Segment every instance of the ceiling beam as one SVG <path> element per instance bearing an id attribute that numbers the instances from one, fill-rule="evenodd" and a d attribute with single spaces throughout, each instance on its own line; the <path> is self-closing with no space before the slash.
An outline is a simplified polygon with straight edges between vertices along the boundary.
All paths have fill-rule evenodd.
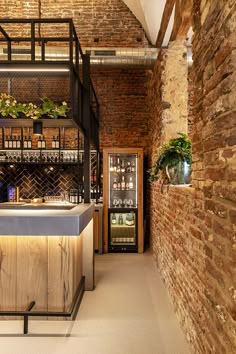
<path id="1" fill-rule="evenodd" d="M 162 45 L 168 25 L 173 9 L 176 0 L 166 0 L 166 2 L 162 17 L 161 23 L 157 38 L 156 43 L 157 48 L 160 48 Z"/>
<path id="2" fill-rule="evenodd" d="M 192 12 L 193 0 L 176 0 L 175 9 L 175 14 L 174 23 L 170 39 L 170 41 L 174 41 L 177 37 L 182 36 L 186 36 L 188 31 L 191 26 L 192 22 Z"/>

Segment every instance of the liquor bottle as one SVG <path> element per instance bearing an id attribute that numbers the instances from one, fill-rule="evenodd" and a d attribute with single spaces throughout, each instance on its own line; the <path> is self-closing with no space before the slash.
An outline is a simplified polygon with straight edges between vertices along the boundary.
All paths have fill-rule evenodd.
<path id="1" fill-rule="evenodd" d="M 115 177 L 113 183 L 112 188 L 115 190 L 117 190 L 118 187 L 117 180 Z"/>
<path id="2" fill-rule="evenodd" d="M 129 189 L 133 189 L 133 184 L 132 177 L 130 177 L 129 180 Z"/>
<path id="3" fill-rule="evenodd" d="M 117 184 L 117 190 L 121 190 L 121 183 L 119 181 Z"/>
<path id="4" fill-rule="evenodd" d="M 55 135 L 54 137 L 53 135 L 52 144 L 52 148 L 55 149 L 56 147 Z"/>
<path id="5" fill-rule="evenodd" d="M 16 145 L 17 143 L 17 149 L 20 149 L 21 147 L 21 138 L 19 135 L 18 137 Z"/>
<path id="6" fill-rule="evenodd" d="M 28 142 L 27 146 L 28 144 L 28 149 L 31 149 L 32 147 L 32 143 L 31 136 L 29 136 L 28 138 Z"/>
<path id="7" fill-rule="evenodd" d="M 12 136 L 10 136 L 8 141 L 9 149 L 12 149 L 13 145 Z"/>
<path id="8" fill-rule="evenodd" d="M 118 220 L 118 224 L 121 225 L 123 224 L 123 218 L 122 214 L 119 214 Z"/>
<path id="9" fill-rule="evenodd" d="M 12 144 L 12 148 L 14 148 L 14 150 L 17 146 L 16 136 L 14 136 L 13 139 Z"/>
<path id="10" fill-rule="evenodd" d="M 43 149 L 47 148 L 46 147 L 46 142 L 43 135 L 42 134 L 41 147 Z"/>
<path id="11" fill-rule="evenodd" d="M 129 160 L 127 164 L 126 172 L 129 173 L 131 172 L 131 164 Z"/>
<path id="12" fill-rule="evenodd" d="M 42 148 L 42 144 L 41 135 L 38 139 L 38 148 L 41 149 Z"/>
<path id="13" fill-rule="evenodd" d="M 123 159 L 121 162 L 121 172 L 124 173 L 125 173 L 125 162 Z"/>
<path id="14" fill-rule="evenodd" d="M 24 137 L 23 148 L 26 149 L 28 148 L 28 141 L 26 136 Z"/>
<path id="15" fill-rule="evenodd" d="M 55 148 L 58 149 L 60 148 L 60 143 L 59 138 L 57 135 L 55 142 Z"/>
<path id="16" fill-rule="evenodd" d="M 113 172 L 114 170 L 114 164 L 113 157 L 110 157 L 110 169 L 109 167 L 110 172 Z"/>
<path id="17" fill-rule="evenodd" d="M 6 136 L 4 143 L 4 148 L 7 149 L 9 148 L 9 143 L 8 136 Z"/>
<path id="18" fill-rule="evenodd" d="M 126 186 L 126 184 L 124 176 L 122 176 L 121 186 L 121 190 L 125 190 Z"/>
<path id="19" fill-rule="evenodd" d="M 135 161 L 132 161 L 131 166 L 131 172 L 135 172 Z"/>
<path id="20" fill-rule="evenodd" d="M 131 213 L 127 213 L 126 216 L 126 222 L 125 220 L 126 225 L 131 226 L 131 221 L 132 223 L 131 219 L 132 219 Z"/>
<path id="21" fill-rule="evenodd" d="M 117 220 L 116 222 L 116 216 L 113 212 L 112 217 L 111 221 L 113 223 L 111 224 L 116 224 Z"/>
<path id="22" fill-rule="evenodd" d="M 119 173 L 121 172 L 121 169 L 120 160 L 118 157 L 117 161 L 116 172 Z"/>

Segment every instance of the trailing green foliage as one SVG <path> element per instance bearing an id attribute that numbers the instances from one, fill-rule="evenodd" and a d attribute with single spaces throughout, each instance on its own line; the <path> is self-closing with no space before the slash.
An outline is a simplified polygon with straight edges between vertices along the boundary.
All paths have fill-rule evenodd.
<path id="1" fill-rule="evenodd" d="M 61 104 L 55 103 L 52 100 L 45 96 L 46 97 L 41 98 L 42 104 L 38 106 L 32 103 L 23 103 L 19 102 L 12 96 L 5 93 L 0 93 L 0 116 L 4 118 L 11 118 L 15 119 L 20 118 L 29 118 L 33 119 L 48 118 L 52 118 L 56 119 L 60 117 L 67 117 L 67 113 L 69 109 L 67 102 L 63 101 Z"/>
<path id="2" fill-rule="evenodd" d="M 191 141 L 187 134 L 178 132 L 179 138 L 170 139 L 169 142 L 160 147 L 158 151 L 158 157 L 154 164 L 152 168 L 148 171 L 150 175 L 149 180 L 152 183 L 160 178 L 162 172 L 166 170 L 166 167 L 176 167 L 182 160 L 182 162 L 186 161 L 190 165 L 192 161 L 191 146 Z"/>

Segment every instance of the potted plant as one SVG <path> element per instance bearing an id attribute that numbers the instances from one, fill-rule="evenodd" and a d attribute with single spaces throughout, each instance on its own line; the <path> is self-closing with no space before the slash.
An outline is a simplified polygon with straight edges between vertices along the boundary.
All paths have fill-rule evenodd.
<path id="1" fill-rule="evenodd" d="M 56 119 L 60 117 L 67 117 L 67 113 L 69 109 L 67 102 L 64 101 L 60 104 L 55 104 L 52 100 L 45 96 L 45 97 L 41 98 L 43 104 L 39 105 L 36 105 L 32 103 L 23 103 L 19 102 L 12 96 L 5 93 L 0 93 L 0 118 L 14 118 L 12 119 L 20 118 L 29 118 L 33 119 L 48 118 L 52 118 Z"/>
<path id="2" fill-rule="evenodd" d="M 189 183 L 189 178 L 185 180 L 187 168 L 190 171 L 190 166 L 192 161 L 191 146 L 191 141 L 187 134 L 182 133 L 178 133 L 179 137 L 171 139 L 165 144 L 158 149 L 158 155 L 156 160 L 152 168 L 148 171 L 150 175 L 149 180 L 152 183 L 159 180 L 163 188 L 163 184 L 182 184 Z M 190 176 L 189 172 L 188 175 Z"/>
<path id="3" fill-rule="evenodd" d="M 42 103 L 38 111 L 38 117 L 46 116 L 52 118 L 56 119 L 59 117 L 66 117 L 66 114 L 69 110 L 67 103 L 68 102 L 63 101 L 61 104 L 57 104 L 52 101 L 52 100 L 45 96 L 41 99 L 42 101 Z"/>

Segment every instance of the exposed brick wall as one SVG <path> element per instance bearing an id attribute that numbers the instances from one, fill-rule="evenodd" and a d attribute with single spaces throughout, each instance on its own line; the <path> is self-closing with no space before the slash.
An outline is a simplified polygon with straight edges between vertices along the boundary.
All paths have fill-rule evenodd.
<path id="1" fill-rule="evenodd" d="M 31 1 L 21 0 L 2 0 L 0 6 L 0 11 L 5 17 L 16 18 L 16 17 L 23 18 L 37 17 L 48 18 L 73 18 L 79 39 L 81 43 L 82 47 L 98 46 L 99 47 L 107 46 L 134 47 L 140 47 L 149 46 L 149 42 L 141 25 L 122 0 L 72 0 L 68 1 L 60 0 L 35 0 Z M 49 27 L 44 25 L 40 28 L 41 33 L 49 33 L 54 36 L 59 34 L 59 27 L 55 25 Z M 22 26 L 20 32 L 26 31 L 26 27 Z M 94 38 L 99 38 L 99 42 L 94 42 Z"/>
<path id="2" fill-rule="evenodd" d="M 148 73 L 142 70 L 138 71 L 132 70 L 93 70 L 91 74 L 94 85 L 99 99 L 100 107 L 100 143 L 101 149 L 105 147 L 142 147 L 146 150 L 148 143 L 148 116 L 146 99 L 147 95 L 146 85 L 148 77 Z"/>
<path id="3" fill-rule="evenodd" d="M 195 33 L 193 45 L 193 66 L 191 72 L 191 86 L 194 92 L 189 97 L 193 107 L 191 111 L 193 126 L 193 159 L 192 172 L 193 187 L 170 187 L 169 192 L 160 193 L 160 186 L 156 182 L 151 188 L 150 208 L 151 220 L 151 244 L 158 267 L 168 290 L 183 329 L 194 353 L 222 353 L 232 354 L 236 352 L 236 327 L 235 322 L 236 304 L 235 253 L 235 203 L 236 199 L 235 186 L 235 83 L 236 63 L 235 38 L 236 20 L 235 1 L 201 1 L 195 0 L 193 9 L 194 27 Z M 157 145 L 152 142 L 163 130 L 161 118 L 162 108 L 158 103 L 151 113 L 157 123 L 151 122 L 150 157 L 154 155 Z M 156 77 L 156 82 L 152 82 L 152 87 L 160 88 L 160 77 Z M 156 72 L 164 71 L 163 62 L 158 62 Z M 157 103 L 161 102 L 158 94 Z"/>

